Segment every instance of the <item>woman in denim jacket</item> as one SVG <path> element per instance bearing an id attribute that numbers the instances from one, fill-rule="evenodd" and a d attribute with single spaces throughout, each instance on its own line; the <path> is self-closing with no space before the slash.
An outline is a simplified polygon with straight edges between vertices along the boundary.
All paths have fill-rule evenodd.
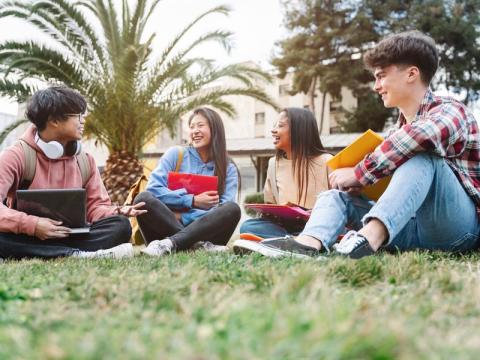
<path id="1" fill-rule="evenodd" d="M 240 219 L 240 208 L 235 202 L 238 185 L 238 170 L 227 154 L 224 126 L 218 113 L 208 108 L 203 107 L 195 110 L 189 120 L 189 130 L 190 146 L 184 148 L 182 153 L 180 147 L 172 147 L 163 155 L 149 180 L 146 191 L 136 196 L 135 203 L 144 202 L 148 212 L 137 218 L 147 246 L 142 253 L 153 256 L 162 256 L 177 251 L 200 247 L 212 251 L 226 250 L 226 245 Z M 168 173 L 176 170 L 178 161 L 182 161 L 177 172 L 203 175 L 218 176 L 218 189 L 214 191 L 206 191 L 197 195 L 189 194 L 186 189 L 170 190 L 167 183 Z"/>

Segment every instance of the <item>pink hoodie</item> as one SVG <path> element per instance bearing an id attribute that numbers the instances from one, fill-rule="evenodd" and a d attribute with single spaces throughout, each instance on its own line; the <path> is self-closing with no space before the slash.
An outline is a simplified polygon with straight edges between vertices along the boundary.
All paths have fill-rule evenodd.
<path id="1" fill-rule="evenodd" d="M 38 219 L 39 218 L 7 207 L 3 204 L 4 198 L 8 198 L 7 204 L 12 204 L 17 189 L 25 167 L 25 158 L 23 150 L 20 144 L 16 143 L 0 154 L 0 232 L 9 233 L 23 233 L 33 237 Z M 46 157 L 33 139 L 37 129 L 32 124 L 21 137 L 37 151 L 37 161 L 35 175 L 29 189 L 57 189 L 82 188 L 82 179 L 80 170 L 75 157 L 64 156 L 56 160 L 52 160 Z M 87 222 L 94 222 L 105 217 L 113 215 L 114 211 L 110 199 L 101 179 L 93 157 L 88 154 L 91 169 L 93 170 L 85 186 L 87 197 Z"/>

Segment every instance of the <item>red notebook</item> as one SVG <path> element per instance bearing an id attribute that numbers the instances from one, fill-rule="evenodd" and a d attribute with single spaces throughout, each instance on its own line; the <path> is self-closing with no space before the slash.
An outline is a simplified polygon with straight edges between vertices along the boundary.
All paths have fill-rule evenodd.
<path id="1" fill-rule="evenodd" d="M 197 195 L 206 191 L 218 191 L 218 176 L 213 176 L 201 175 L 188 173 L 168 172 L 168 188 L 171 190 L 175 190 L 185 188 L 189 194 Z"/>
<path id="2" fill-rule="evenodd" d="M 296 219 L 305 220 L 305 221 L 309 219 L 311 212 L 302 208 L 298 206 L 294 206 L 271 204 L 245 204 L 245 208 L 251 209 L 259 213 L 276 217 L 287 220 L 292 220 Z"/>

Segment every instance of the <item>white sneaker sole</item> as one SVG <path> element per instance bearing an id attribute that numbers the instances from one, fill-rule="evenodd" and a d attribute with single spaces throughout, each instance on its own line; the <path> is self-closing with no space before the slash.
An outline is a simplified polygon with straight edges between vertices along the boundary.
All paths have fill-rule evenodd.
<path id="1" fill-rule="evenodd" d="M 167 252 L 159 254 L 156 250 L 149 249 L 147 245 L 147 247 L 141 250 L 140 249 L 140 254 L 143 255 L 151 257 L 161 257 L 171 255 L 171 252 Z"/>
<path id="2" fill-rule="evenodd" d="M 273 258 L 288 257 L 306 259 L 319 259 L 323 257 L 313 257 L 306 255 L 291 252 L 287 252 L 282 250 L 270 247 L 263 245 L 259 242 L 252 241 L 248 240 L 244 240 L 240 239 L 235 241 L 233 245 L 233 250 L 235 254 L 241 255 L 245 255 L 254 252 L 259 253 L 263 256 Z"/>
<path id="3" fill-rule="evenodd" d="M 115 247 L 115 251 L 113 251 L 113 258 L 117 259 L 128 258 L 133 258 L 134 254 L 133 245 L 129 243 L 125 243 Z"/>
<path id="4" fill-rule="evenodd" d="M 203 248 L 204 251 L 210 253 L 219 253 L 228 252 L 229 250 L 227 246 L 217 246 L 214 248 Z"/>
<path id="5" fill-rule="evenodd" d="M 164 255 L 159 255 L 159 254 L 155 252 L 151 252 L 149 249 L 145 248 L 145 249 L 140 250 L 140 254 L 143 255 L 151 257 L 159 257 Z"/>

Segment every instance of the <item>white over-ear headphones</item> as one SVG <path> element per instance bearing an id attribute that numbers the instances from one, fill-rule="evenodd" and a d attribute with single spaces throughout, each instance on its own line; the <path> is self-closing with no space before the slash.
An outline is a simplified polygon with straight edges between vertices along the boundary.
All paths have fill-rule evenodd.
<path id="1" fill-rule="evenodd" d="M 72 156 L 77 155 L 81 152 L 81 145 L 80 141 L 71 141 L 65 146 L 65 150 L 61 143 L 57 141 L 51 141 L 47 143 L 40 138 L 37 131 L 35 135 L 35 141 L 39 147 L 44 153 L 47 157 L 53 160 L 58 159 L 64 155 L 68 156 Z"/>

